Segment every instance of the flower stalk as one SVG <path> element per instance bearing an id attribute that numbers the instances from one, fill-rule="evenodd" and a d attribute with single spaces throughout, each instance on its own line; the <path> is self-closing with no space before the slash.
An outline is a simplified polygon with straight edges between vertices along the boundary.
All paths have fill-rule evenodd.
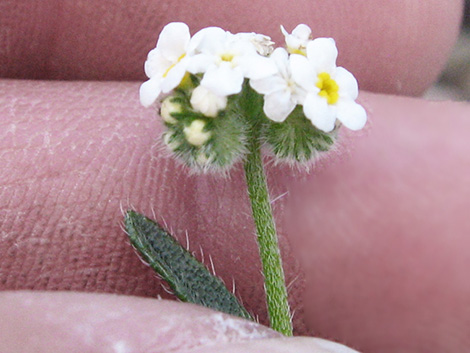
<path id="1" fill-rule="evenodd" d="M 266 299 L 270 324 L 271 328 L 287 336 L 293 336 L 293 330 L 284 273 L 275 224 L 261 155 L 259 137 L 254 128 L 249 143 L 249 150 L 246 161 L 244 166 L 249 196 L 251 203 L 253 217 L 256 228 L 258 246 L 265 282 Z"/>
<path id="2" fill-rule="evenodd" d="M 282 26 L 286 47 L 275 48 L 269 37 L 254 33 L 233 34 L 218 27 L 205 28 L 191 36 L 187 25 L 183 23 L 170 23 L 163 29 L 155 48 L 150 51 L 144 68 L 149 79 L 140 88 L 141 104 L 147 107 L 161 101 L 160 111 L 165 127 L 164 142 L 177 158 L 196 171 L 225 173 L 239 161 L 243 160 L 247 185 L 265 282 L 266 299 L 271 327 L 287 336 L 294 334 L 281 257 L 261 151 L 262 146 L 270 150 L 275 160 L 292 165 L 308 166 L 324 153 L 332 148 L 338 136 L 337 131 L 343 125 L 352 130 L 361 130 L 367 122 L 366 110 L 355 101 L 359 94 L 357 81 L 349 71 L 336 65 L 338 52 L 333 38 L 311 38 L 311 29 L 302 23 L 289 34 Z"/>

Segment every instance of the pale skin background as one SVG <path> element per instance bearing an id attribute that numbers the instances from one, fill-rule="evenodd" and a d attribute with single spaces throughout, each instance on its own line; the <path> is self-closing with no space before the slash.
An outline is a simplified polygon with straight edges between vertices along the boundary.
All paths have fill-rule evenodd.
<path id="1" fill-rule="evenodd" d="M 232 31 L 254 31 L 267 34 L 280 43 L 279 23 L 290 30 L 298 23 L 308 23 L 316 36 L 334 36 L 340 51 L 339 62 L 356 75 L 363 90 L 359 99 L 369 113 L 370 121 L 362 133 L 344 133 L 337 150 L 324 158 L 310 174 L 293 172 L 284 167 L 270 167 L 268 171 L 273 197 L 287 193 L 274 204 L 278 221 L 297 334 L 318 336 L 341 342 L 363 352 L 402 353 L 465 352 L 470 342 L 469 219 L 470 199 L 469 104 L 437 103 L 405 96 L 418 96 L 436 79 L 457 36 L 463 1 L 455 0 L 272 1 L 267 8 L 263 0 L 223 1 L 110 1 L 3 0 L 0 8 L 0 86 L 0 289 L 7 291 L 0 294 L 0 351 L 117 352 L 328 352 L 324 342 L 305 339 L 280 340 L 272 331 L 187 305 L 138 297 L 172 297 L 165 293 L 152 271 L 139 262 L 120 227 L 121 210 L 131 206 L 166 223 L 184 244 L 187 232 L 191 248 L 199 257 L 211 255 L 217 272 L 230 287 L 233 278 L 239 298 L 266 324 L 261 278 L 241 168 L 237 168 L 230 179 L 192 175 L 165 155 L 158 144 L 161 128 L 153 110 L 139 107 L 138 94 L 146 54 L 154 45 L 162 25 L 175 20 L 187 22 L 193 31 L 214 24 Z M 113 294 L 127 294 L 133 297 L 117 297 Z"/>

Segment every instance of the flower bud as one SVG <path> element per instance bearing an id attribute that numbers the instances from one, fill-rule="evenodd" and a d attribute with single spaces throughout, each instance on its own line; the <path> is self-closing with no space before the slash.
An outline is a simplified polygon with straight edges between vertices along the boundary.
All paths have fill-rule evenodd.
<path id="1" fill-rule="evenodd" d="M 285 38 L 287 49 L 289 53 L 297 54 L 306 55 L 306 48 L 311 38 L 311 29 L 307 25 L 303 24 L 299 24 L 292 32 L 290 35 L 281 24 L 281 31 Z"/>
<path id="2" fill-rule="evenodd" d="M 165 98 L 161 104 L 160 113 L 161 116 L 164 121 L 169 124 L 174 124 L 178 121 L 173 117 L 173 114 L 182 112 L 182 107 L 180 103 L 175 101 L 173 96 L 168 96 L 170 97 Z"/>
<path id="3" fill-rule="evenodd" d="M 197 86 L 193 91 L 191 97 L 190 102 L 194 110 L 199 112 L 203 114 L 208 117 L 216 117 L 219 111 L 226 108 L 227 104 L 227 96 L 219 96 L 213 93 L 213 92 L 202 86 Z"/>
<path id="4" fill-rule="evenodd" d="M 163 134 L 163 140 L 165 144 L 166 145 L 173 151 L 177 149 L 181 144 L 180 143 L 175 137 L 175 135 L 173 131 L 169 130 Z"/>
<path id="5" fill-rule="evenodd" d="M 196 160 L 196 162 L 199 167 L 203 168 L 211 165 L 212 158 L 208 156 L 206 152 L 202 152 L 202 151 L 197 155 Z"/>
<path id="6" fill-rule="evenodd" d="M 197 119 L 183 129 L 186 139 L 192 146 L 200 147 L 208 141 L 212 134 L 203 130 L 206 124 L 203 120 Z"/>

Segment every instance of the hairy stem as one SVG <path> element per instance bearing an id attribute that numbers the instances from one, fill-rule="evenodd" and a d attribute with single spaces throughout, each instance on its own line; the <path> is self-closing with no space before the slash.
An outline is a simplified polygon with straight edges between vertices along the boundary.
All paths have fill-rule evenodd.
<path id="1" fill-rule="evenodd" d="M 255 132 L 251 136 L 249 147 L 249 153 L 245 165 L 245 172 L 248 189 L 248 193 L 251 201 L 252 211 L 257 233 L 257 239 L 265 282 L 266 298 L 270 323 L 271 328 L 287 336 L 292 336 L 293 332 L 288 298 L 275 224 L 274 222 L 267 184 L 261 156 L 259 138 Z"/>

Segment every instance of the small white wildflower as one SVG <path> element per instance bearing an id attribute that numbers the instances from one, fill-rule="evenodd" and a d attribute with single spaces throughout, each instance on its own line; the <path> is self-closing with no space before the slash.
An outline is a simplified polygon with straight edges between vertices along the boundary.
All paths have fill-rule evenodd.
<path id="1" fill-rule="evenodd" d="M 319 129 L 328 133 L 333 130 L 337 119 L 351 130 L 358 130 L 363 128 L 368 118 L 365 109 L 355 102 L 358 95 L 358 84 L 353 75 L 344 68 L 335 66 L 338 53 L 334 40 L 330 38 L 319 38 L 310 42 L 307 46 L 307 57 L 300 55 L 291 55 L 292 75 L 296 83 L 303 87 L 308 93 L 303 104 L 304 115 Z"/>
<path id="2" fill-rule="evenodd" d="M 153 104 L 162 92 L 167 93 L 179 85 L 186 74 L 186 70 L 189 60 L 188 50 L 190 43 L 190 33 L 187 24 L 177 22 L 166 25 L 163 29 L 160 35 L 155 49 L 151 50 L 145 63 L 145 71 L 150 80 L 143 83 L 140 88 L 140 98 L 141 104 L 147 107 Z"/>
<path id="3" fill-rule="evenodd" d="M 238 93 L 241 91 L 244 78 L 261 78 L 269 75 L 276 71 L 275 67 L 269 59 L 258 54 L 255 47 L 250 41 L 244 40 L 218 27 L 210 27 L 202 30 L 194 35 L 194 50 L 197 54 L 192 58 L 188 69 L 192 74 L 201 73 L 205 73 L 200 83 L 203 86 L 220 96 L 226 96 Z"/>
<path id="4" fill-rule="evenodd" d="M 297 104 L 302 104 L 306 95 L 306 91 L 293 80 L 291 70 L 292 63 L 286 50 L 282 48 L 277 48 L 270 57 L 276 65 L 278 70 L 274 75 L 258 80 L 250 80 L 250 84 L 257 92 L 265 95 L 263 109 L 267 117 L 276 122 L 281 122 L 285 120 L 289 114 L 293 111 Z"/>
<path id="5" fill-rule="evenodd" d="M 292 32 L 290 35 L 281 24 L 281 31 L 284 35 L 287 48 L 288 52 L 293 54 L 297 54 L 306 55 L 306 51 L 307 45 L 311 39 L 311 28 L 304 24 L 299 24 Z"/>
<path id="6" fill-rule="evenodd" d="M 208 89 L 200 85 L 193 90 L 191 97 L 190 102 L 194 110 L 200 112 L 206 116 L 211 117 L 216 117 L 219 111 L 227 107 L 227 96 L 218 96 Z"/>
<path id="7" fill-rule="evenodd" d="M 196 119 L 188 126 L 183 129 L 186 139 L 189 143 L 196 147 L 200 147 L 210 139 L 211 133 L 203 131 L 206 124 L 205 122 L 199 119 Z"/>

